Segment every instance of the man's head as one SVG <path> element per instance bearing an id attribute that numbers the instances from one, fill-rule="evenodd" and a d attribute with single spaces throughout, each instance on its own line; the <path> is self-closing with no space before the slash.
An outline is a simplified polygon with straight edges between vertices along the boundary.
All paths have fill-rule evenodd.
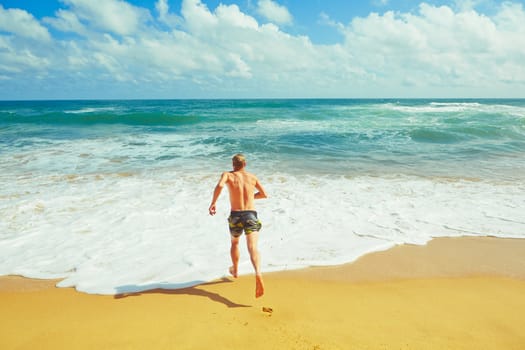
<path id="1" fill-rule="evenodd" d="M 232 159 L 232 163 L 234 170 L 239 170 L 245 167 L 246 163 L 246 159 L 244 155 L 242 154 L 236 154 Z"/>

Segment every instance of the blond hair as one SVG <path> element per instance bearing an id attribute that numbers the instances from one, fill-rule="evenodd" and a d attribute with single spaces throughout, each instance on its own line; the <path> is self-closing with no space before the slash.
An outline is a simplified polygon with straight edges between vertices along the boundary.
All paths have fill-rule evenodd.
<path id="1" fill-rule="evenodd" d="M 239 154 L 234 155 L 232 159 L 232 163 L 235 170 L 240 169 L 244 167 L 245 165 L 246 159 L 244 155 L 239 153 Z"/>

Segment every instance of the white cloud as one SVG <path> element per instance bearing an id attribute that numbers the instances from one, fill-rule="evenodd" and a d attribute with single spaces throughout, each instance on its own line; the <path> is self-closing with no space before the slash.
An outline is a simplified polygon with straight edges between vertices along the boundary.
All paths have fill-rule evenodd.
<path id="1" fill-rule="evenodd" d="M 77 17 L 99 30 L 106 31 L 120 35 L 130 35 L 136 33 L 140 28 L 143 23 L 150 19 L 149 12 L 143 9 L 133 6 L 126 2 L 121 0 L 106 0 L 102 1 L 82 0 L 63 0 L 64 3 L 70 6 Z"/>
<path id="2" fill-rule="evenodd" d="M 293 23 L 293 18 L 286 7 L 278 4 L 274 1 L 270 0 L 258 0 L 257 12 L 268 20 L 277 24 L 286 25 Z"/>
<path id="3" fill-rule="evenodd" d="M 21 73 L 28 72 L 34 73 L 36 71 L 43 71 L 49 67 L 51 62 L 48 58 L 38 55 L 28 48 L 24 47 L 20 47 L 15 43 L 14 43 L 12 38 L 0 36 L 0 73 L 7 74 L 6 77 L 8 77 L 12 74 L 17 75 Z"/>
<path id="4" fill-rule="evenodd" d="M 47 71 L 54 62 L 49 56 L 49 49 L 54 43 L 48 30 L 35 19 L 33 15 L 24 10 L 18 9 L 4 9 L 0 4 L 0 74 L 2 77 L 0 84 L 0 96 L 5 96 L 12 91 L 10 84 L 18 79 L 22 78 L 21 83 L 27 83 L 26 80 L 37 79 L 41 77 L 45 77 Z M 33 88 L 32 83 L 29 83 L 28 88 Z M 4 90 L 3 86 L 7 86 Z"/>
<path id="5" fill-rule="evenodd" d="M 388 12 L 383 15 L 372 14 L 365 18 L 354 19 L 345 29 L 346 40 L 345 48 L 354 54 L 354 63 L 375 75 L 380 83 L 394 85 L 409 76 L 416 82 L 419 88 L 428 87 L 452 88 L 462 87 L 480 91 L 487 88 L 491 92 L 495 82 L 501 78 L 520 84 L 525 84 L 523 65 L 525 61 L 525 36 L 519 34 L 525 29 L 524 9 L 519 5 L 503 5 L 498 15 L 493 19 L 472 10 L 456 12 L 446 6 L 437 7 L 423 3 L 416 14 L 405 14 Z M 503 63 L 506 71 L 513 72 L 512 76 L 502 77 L 501 68 Z"/>
<path id="6" fill-rule="evenodd" d="M 248 16 L 241 12 L 237 5 L 231 5 L 227 6 L 220 4 L 216 11 L 216 15 L 219 20 L 226 25 L 230 25 L 235 27 L 244 28 L 257 29 L 258 25 L 257 21 L 252 17 Z"/>
<path id="7" fill-rule="evenodd" d="M 181 12 L 184 19 L 189 30 L 195 33 L 203 31 L 206 32 L 210 27 L 215 25 L 218 21 L 216 17 L 211 13 L 205 4 L 202 4 L 200 0 L 183 0 L 182 5 Z"/>
<path id="8" fill-rule="evenodd" d="M 31 14 L 24 10 L 18 9 L 4 9 L 0 3 L 0 31 L 4 31 L 15 34 L 20 36 L 37 40 L 48 41 L 51 39 L 50 35 L 47 29 L 38 22 Z"/>
<path id="9" fill-rule="evenodd" d="M 76 33 L 82 35 L 86 35 L 87 31 L 85 27 L 81 22 L 75 13 L 67 10 L 59 9 L 55 14 L 56 17 L 47 17 L 43 19 L 43 22 L 49 24 L 56 29 L 63 32 L 69 32 Z"/>
<path id="10" fill-rule="evenodd" d="M 169 10 L 169 6 L 167 0 L 159 0 L 155 3 L 155 7 L 158 13 L 159 13 L 159 17 L 162 19 L 163 18 L 167 15 Z"/>
<path id="11" fill-rule="evenodd" d="M 155 7 L 158 13 L 158 15 L 159 21 L 164 23 L 174 28 L 182 23 L 182 19 L 180 17 L 169 12 L 169 8 L 168 1 L 166 0 L 159 0 L 155 3 Z"/>
<path id="12" fill-rule="evenodd" d="M 43 20 L 43 24 L 23 10 L 29 27 L 45 29 L 39 42 L 23 28 L 9 30 L 15 35 L 0 35 L 0 95 L 5 96 L 16 84 L 23 90 L 33 89 L 35 75 L 54 78 L 47 81 L 48 89 L 55 92 L 56 98 L 69 97 L 59 94 L 90 90 L 105 98 L 110 91 L 120 92 L 123 97 L 339 97 L 482 96 L 511 97 L 525 90 L 525 12 L 520 4 L 504 3 L 493 16 L 482 15 L 473 9 L 461 10 L 446 6 L 420 5 L 415 13 L 388 12 L 354 19 L 346 24 L 334 22 L 327 14 L 321 15 L 321 20 L 344 33 L 344 42 L 332 45 L 314 45 L 308 37 L 289 34 L 273 23 L 261 24 L 234 4 L 209 8 L 199 0 L 183 0 L 180 14 L 171 12 L 166 0 L 157 0 L 155 18 L 146 10 L 121 1 L 109 0 L 96 8 L 87 0 L 65 0 L 66 7 L 57 11 L 54 16 Z M 62 32 L 79 34 L 51 38 L 44 23 Z M 75 88 L 61 89 L 61 81 L 66 81 Z"/>

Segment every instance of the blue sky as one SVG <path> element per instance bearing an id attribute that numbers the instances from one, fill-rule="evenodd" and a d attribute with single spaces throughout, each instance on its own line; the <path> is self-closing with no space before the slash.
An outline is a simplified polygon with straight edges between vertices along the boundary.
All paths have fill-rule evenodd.
<path id="1" fill-rule="evenodd" d="M 0 99 L 141 98 L 181 98 L 372 97 L 525 97 L 525 1 L 460 0 L 446 1 L 382 0 L 357 1 L 313 0 L 100 0 L 45 0 L 0 0 Z"/>

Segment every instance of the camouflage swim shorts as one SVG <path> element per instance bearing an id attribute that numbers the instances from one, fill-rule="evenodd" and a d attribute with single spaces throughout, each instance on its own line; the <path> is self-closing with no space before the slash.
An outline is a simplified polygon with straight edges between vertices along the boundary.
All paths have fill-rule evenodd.
<path id="1" fill-rule="evenodd" d="M 257 212 L 252 210 L 248 210 L 246 211 L 232 211 L 228 219 L 230 234 L 234 237 L 238 237 L 242 234 L 243 230 L 247 235 L 255 231 L 259 231 L 261 229 L 262 225 L 261 221 L 257 217 Z"/>

